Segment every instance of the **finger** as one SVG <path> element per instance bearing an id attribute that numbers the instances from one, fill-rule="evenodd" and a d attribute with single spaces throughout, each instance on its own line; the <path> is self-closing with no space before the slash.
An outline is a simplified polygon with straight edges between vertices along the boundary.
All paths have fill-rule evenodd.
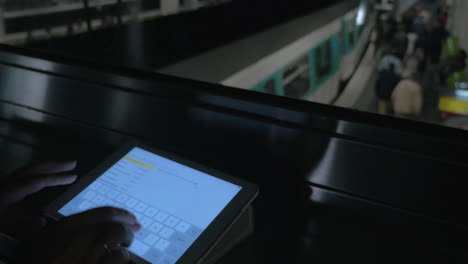
<path id="1" fill-rule="evenodd" d="M 112 251 L 107 255 L 105 255 L 100 263 L 105 264 L 125 264 L 129 263 L 130 259 L 130 255 L 126 248 L 119 248 L 117 249 Z"/>
<path id="2" fill-rule="evenodd" d="M 129 212 L 123 209 L 110 207 L 101 207 L 70 216 L 61 220 L 61 224 L 65 226 L 70 229 L 77 228 L 83 225 L 88 225 L 102 223 L 111 222 L 115 222 L 129 225 L 133 231 L 138 231 L 141 227 L 137 220 L 135 216 Z"/>
<path id="3" fill-rule="evenodd" d="M 129 225 L 124 224 L 120 223 L 113 223 L 111 224 L 103 224 L 101 229 L 102 231 L 101 235 L 98 237 L 98 241 L 102 242 L 111 247 L 119 246 L 126 247 L 130 246 L 134 238 L 134 234 Z"/>
<path id="4" fill-rule="evenodd" d="M 117 248 L 122 247 L 126 247 L 130 246 L 134 236 L 132 231 L 129 226 L 119 223 L 113 223 L 111 224 L 103 224 L 97 225 L 99 231 L 96 235 L 96 239 L 93 243 L 94 245 L 88 254 L 87 261 L 86 263 L 92 263 L 96 260 L 101 258 L 105 255 L 108 254 L 108 250 Z"/>
<path id="5" fill-rule="evenodd" d="M 51 256 L 49 257 L 55 260 L 50 263 L 57 264 L 61 264 L 66 263 L 70 264 L 93 263 L 98 263 L 98 258 L 95 258 L 94 261 L 84 262 L 85 258 L 89 260 L 89 255 L 90 249 L 94 248 L 96 243 L 96 236 L 99 231 L 97 226 L 87 226 L 74 234 L 68 234 L 68 236 L 63 237 L 61 241 L 57 241 L 57 247 L 54 252 L 49 249 L 43 250 L 50 252 Z M 103 256 L 106 252 L 102 244 L 102 250 L 101 254 L 99 258 Z M 42 245 L 46 247 L 50 247 L 50 245 Z"/>
<path id="6" fill-rule="evenodd" d="M 15 171 L 14 174 L 20 177 L 28 176 L 36 174 L 52 174 L 68 172 L 76 168 L 77 161 L 75 160 L 71 161 L 52 161 L 44 162 L 28 165 Z"/>
<path id="7" fill-rule="evenodd" d="M 9 206 L 25 198 L 25 197 L 35 193 L 47 187 L 63 185 L 71 184 L 76 180 L 77 176 L 68 174 L 61 174 L 59 175 L 50 175 L 35 177 L 37 178 L 28 179 L 20 183 L 8 188 L 1 192 L 0 199 L 0 208 L 4 208 Z"/>

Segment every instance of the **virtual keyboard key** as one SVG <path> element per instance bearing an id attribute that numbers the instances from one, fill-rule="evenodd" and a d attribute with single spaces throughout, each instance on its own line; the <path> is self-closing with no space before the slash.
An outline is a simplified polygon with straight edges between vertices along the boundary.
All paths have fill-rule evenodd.
<path id="1" fill-rule="evenodd" d="M 201 234 L 202 230 L 194 226 L 191 226 L 185 234 L 189 237 L 194 238 L 196 238 Z"/>
<path id="2" fill-rule="evenodd" d="M 90 190 L 86 192 L 83 197 L 89 200 L 92 200 L 96 195 L 96 193 Z"/>
<path id="3" fill-rule="evenodd" d="M 184 251 L 180 248 L 176 246 L 172 243 L 166 248 L 165 252 L 166 254 L 177 258 L 183 255 Z"/>
<path id="4" fill-rule="evenodd" d="M 84 211 L 89 209 L 95 206 L 94 205 L 94 204 L 89 201 L 86 200 L 84 201 L 78 206 L 79 210 Z"/>
<path id="5" fill-rule="evenodd" d="M 113 207 L 113 201 L 111 199 L 107 199 L 107 197 L 104 201 L 102 206 L 111 207 Z"/>
<path id="6" fill-rule="evenodd" d="M 134 208 L 135 206 L 138 202 L 139 201 L 133 198 L 131 198 L 124 204 L 130 208 Z"/>
<path id="7" fill-rule="evenodd" d="M 170 227 L 174 228 L 175 226 L 179 221 L 180 220 L 172 216 L 171 216 L 166 220 L 165 224 L 169 226 Z"/>
<path id="8" fill-rule="evenodd" d="M 148 207 L 148 205 L 142 202 L 140 202 L 135 208 L 136 211 L 143 213 Z"/>
<path id="9" fill-rule="evenodd" d="M 121 204 L 123 204 L 127 201 L 129 197 L 128 196 L 124 194 L 120 194 L 116 199 L 118 203 L 119 202 Z"/>
<path id="10" fill-rule="evenodd" d="M 185 222 L 181 222 L 174 228 L 178 231 L 183 233 L 187 232 L 187 231 L 190 227 L 191 225 Z"/>
<path id="11" fill-rule="evenodd" d="M 159 210 L 155 208 L 151 207 L 150 207 L 143 213 L 149 217 L 154 217 L 155 215 Z"/>
<path id="12" fill-rule="evenodd" d="M 130 212 L 133 214 L 133 216 L 134 214 L 137 219 L 138 220 L 142 219 L 143 215 L 137 212 Z"/>
<path id="13" fill-rule="evenodd" d="M 96 191 L 103 186 L 102 184 L 98 182 L 96 182 L 92 183 L 89 187 L 91 190 L 95 190 Z"/>
<path id="14" fill-rule="evenodd" d="M 162 259 L 164 255 L 162 252 L 154 248 L 151 248 L 144 256 L 144 258 L 148 260 L 151 263 L 160 264 Z"/>
<path id="15" fill-rule="evenodd" d="M 154 221 L 150 218 L 146 217 L 142 217 L 139 221 L 143 227 L 148 228 L 150 227 L 153 222 Z"/>
<path id="16" fill-rule="evenodd" d="M 173 258 L 168 256 L 165 256 L 163 260 L 160 262 L 158 263 L 163 264 L 175 264 L 176 262 L 177 261 Z"/>
<path id="17" fill-rule="evenodd" d="M 135 234 L 135 239 L 143 240 L 150 234 L 152 233 L 146 228 L 142 228 L 137 232 Z"/>
<path id="18" fill-rule="evenodd" d="M 144 240 L 145 243 L 151 246 L 153 246 L 159 239 L 159 237 L 153 234 L 149 234 Z"/>
<path id="19" fill-rule="evenodd" d="M 106 195 L 108 198 L 115 199 L 120 193 L 117 191 L 113 189 L 109 191 Z"/>
<path id="20" fill-rule="evenodd" d="M 163 225 L 157 222 L 154 222 L 149 228 L 149 230 L 157 234 L 163 227 Z"/>
<path id="21" fill-rule="evenodd" d="M 105 195 L 111 190 L 108 186 L 104 185 L 98 190 L 101 194 Z"/>
<path id="22" fill-rule="evenodd" d="M 112 206 L 112 201 L 110 199 L 104 198 L 103 201 L 98 205 L 101 206 Z"/>
<path id="23" fill-rule="evenodd" d="M 109 205 L 112 207 L 121 208 L 121 205 L 115 201 L 113 200 L 109 200 Z"/>
<path id="24" fill-rule="evenodd" d="M 168 239 L 173 235 L 174 231 L 175 230 L 169 229 L 171 228 L 164 227 L 159 233 L 160 236 L 164 238 Z"/>
<path id="25" fill-rule="evenodd" d="M 102 205 L 103 201 L 104 201 L 105 197 L 101 195 L 96 195 L 92 201 L 98 205 Z"/>
<path id="26" fill-rule="evenodd" d="M 137 240 L 134 240 L 129 248 L 130 251 L 138 255 L 144 255 L 150 248 L 150 247 L 141 242 Z"/>
<path id="27" fill-rule="evenodd" d="M 193 240 L 190 239 L 183 234 L 181 233 L 176 233 L 172 236 L 171 240 L 173 243 L 174 244 L 182 248 L 186 248 L 190 246 L 190 245 Z"/>
<path id="28" fill-rule="evenodd" d="M 167 249 L 170 244 L 170 242 L 164 239 L 160 239 L 154 246 L 156 248 L 162 251 L 165 251 Z"/>
<path id="29" fill-rule="evenodd" d="M 156 220 L 162 223 L 166 220 L 169 215 L 168 214 L 163 212 L 159 212 L 154 218 Z"/>

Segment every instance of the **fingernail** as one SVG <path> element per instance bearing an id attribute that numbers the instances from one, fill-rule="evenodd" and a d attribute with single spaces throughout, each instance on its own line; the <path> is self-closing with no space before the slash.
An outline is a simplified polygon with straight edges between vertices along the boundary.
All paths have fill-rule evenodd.
<path id="1" fill-rule="evenodd" d="M 65 171 L 70 171 L 75 169 L 77 164 L 77 161 L 75 160 L 67 160 L 65 161 L 58 161 L 58 165 L 60 169 L 60 170 Z"/>
<path id="2" fill-rule="evenodd" d="M 78 178 L 78 175 L 73 175 L 69 177 L 71 178 L 73 182 Z"/>
<path id="3" fill-rule="evenodd" d="M 134 226 L 136 226 L 136 232 L 140 231 L 142 229 L 142 225 L 139 223 L 138 223 Z"/>
<path id="4" fill-rule="evenodd" d="M 67 167 L 73 168 L 76 167 L 77 163 L 77 160 L 64 160 L 66 161 L 62 161 L 62 164 Z"/>

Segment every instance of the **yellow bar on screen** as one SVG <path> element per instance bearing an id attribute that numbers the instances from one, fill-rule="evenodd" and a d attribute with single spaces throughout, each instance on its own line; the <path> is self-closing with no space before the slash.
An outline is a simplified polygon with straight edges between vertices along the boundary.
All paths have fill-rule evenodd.
<path id="1" fill-rule="evenodd" d="M 147 164 L 136 159 L 132 158 L 128 156 L 125 156 L 123 159 L 127 161 L 138 165 L 142 167 L 150 170 L 154 170 L 155 168 L 154 166 Z"/>

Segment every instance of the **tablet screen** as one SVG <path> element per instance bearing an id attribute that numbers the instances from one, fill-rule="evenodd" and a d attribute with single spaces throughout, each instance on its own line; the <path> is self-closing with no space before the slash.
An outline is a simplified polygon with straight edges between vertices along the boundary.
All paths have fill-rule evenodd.
<path id="1" fill-rule="evenodd" d="M 151 263 L 175 263 L 233 198 L 241 190 L 241 186 L 236 185 L 139 148 L 135 147 L 88 186 L 58 211 L 62 215 L 67 216 L 96 207 L 109 206 L 127 209 L 136 215 L 143 228 L 135 234 L 135 238 L 129 250 L 144 259 Z"/>

